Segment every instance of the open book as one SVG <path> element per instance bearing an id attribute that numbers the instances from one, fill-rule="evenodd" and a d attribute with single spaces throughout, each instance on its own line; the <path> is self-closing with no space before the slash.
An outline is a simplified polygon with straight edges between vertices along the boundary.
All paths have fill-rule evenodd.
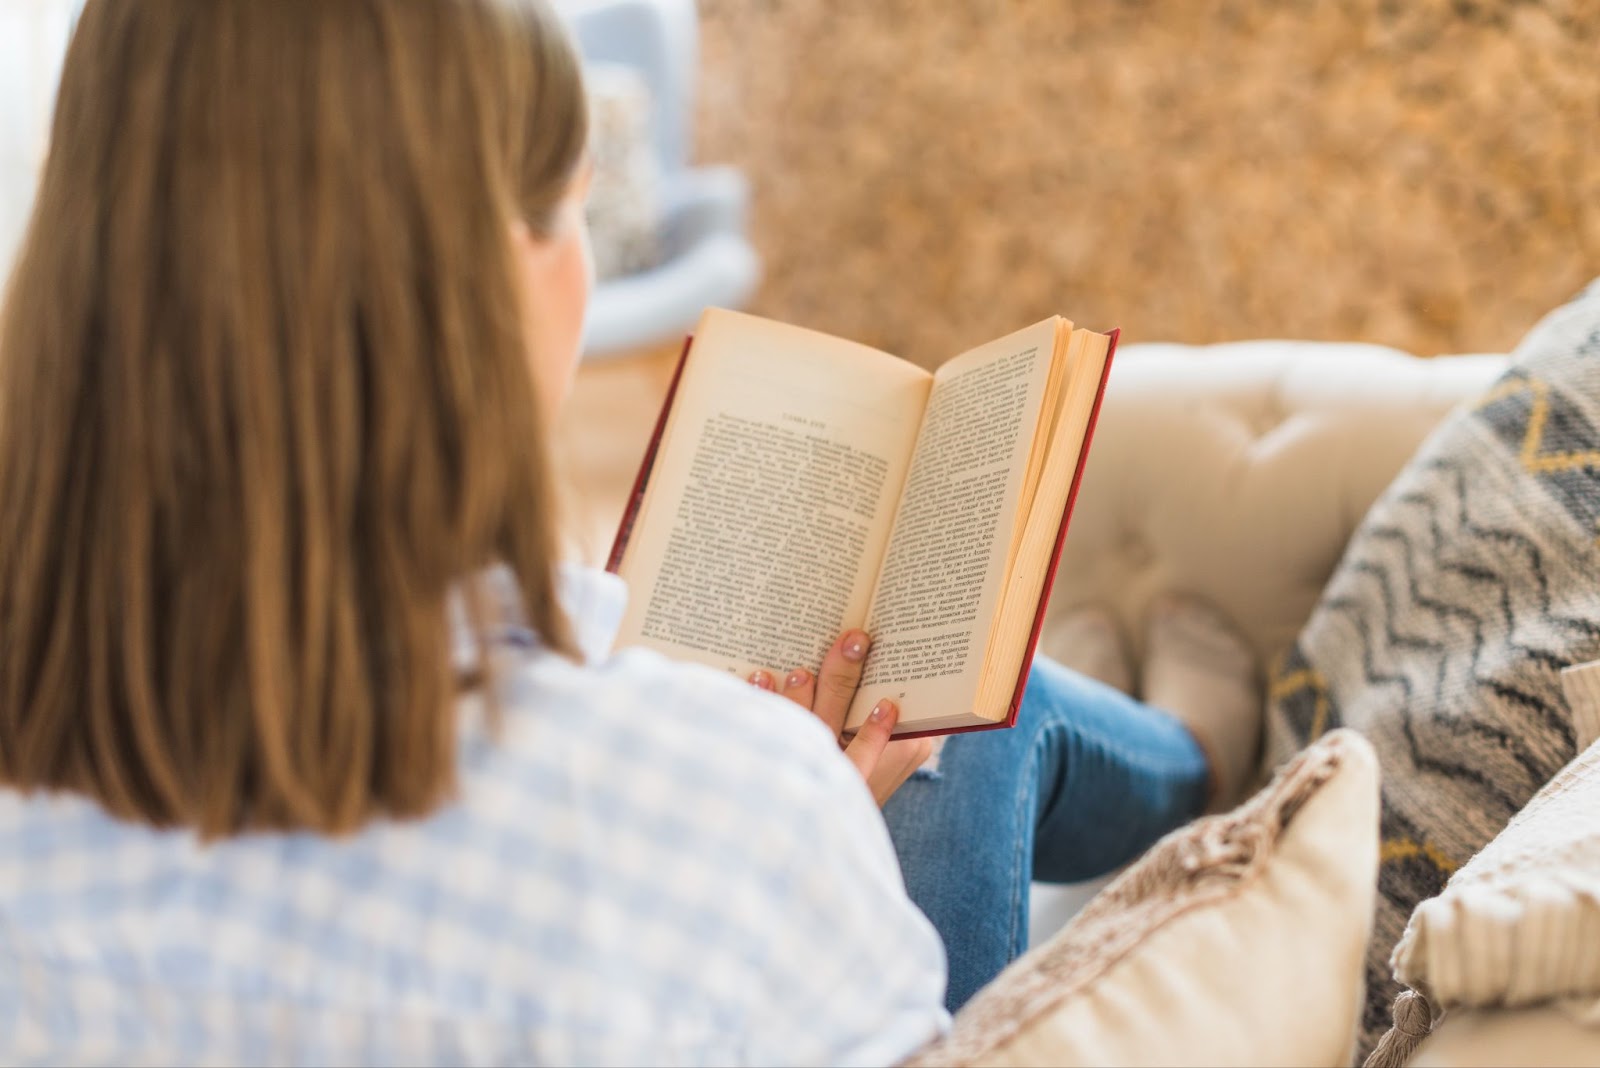
<path id="1" fill-rule="evenodd" d="M 997 727 L 1014 722 L 1117 336 L 1077 329 L 1059 316 L 972 350 L 932 372 L 851 341 L 716 308 L 703 316 L 678 369 L 611 554 L 610 568 L 626 579 L 631 596 L 618 641 L 746 675 L 755 670 L 817 669 L 826 650 L 847 628 L 864 628 L 874 640 L 845 728 L 855 729 L 883 696 L 899 703 L 898 737 Z"/>

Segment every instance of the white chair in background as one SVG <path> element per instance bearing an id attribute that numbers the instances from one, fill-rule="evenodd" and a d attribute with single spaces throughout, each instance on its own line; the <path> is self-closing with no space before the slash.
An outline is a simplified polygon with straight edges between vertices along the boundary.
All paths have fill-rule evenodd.
<path id="1" fill-rule="evenodd" d="M 658 178 L 657 190 L 659 263 L 650 269 L 600 282 L 593 296 L 586 329 L 585 358 L 601 358 L 682 337 L 708 306 L 738 307 L 748 300 L 760 277 L 760 259 L 745 233 L 749 188 L 743 175 L 730 167 L 694 167 L 689 164 L 698 62 L 698 16 L 693 0 L 595 0 L 559 5 L 570 21 L 586 63 L 622 65 L 636 72 L 650 92 L 651 136 Z"/>
<path id="2" fill-rule="evenodd" d="M 48 125 L 62 60 L 80 0 L 3 0 L 0 4 L 0 278 L 9 273 L 9 266 L 26 224 L 47 139 Z"/>

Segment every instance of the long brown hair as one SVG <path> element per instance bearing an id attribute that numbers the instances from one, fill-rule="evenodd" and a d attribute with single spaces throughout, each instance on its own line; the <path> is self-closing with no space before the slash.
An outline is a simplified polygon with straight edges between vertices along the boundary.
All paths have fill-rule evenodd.
<path id="1" fill-rule="evenodd" d="M 119 817 L 220 835 L 267 828 L 346 832 L 374 817 L 424 815 L 455 788 L 455 692 L 446 610 L 451 591 L 497 560 L 516 573 L 530 624 L 549 648 L 570 652 L 569 630 L 553 595 L 557 546 L 552 487 L 510 242 L 513 219 L 547 227 L 583 152 L 585 111 L 576 58 L 541 0 L 90 0 L 68 50 L 40 192 L 0 317 L 0 785 L 84 793 Z"/>

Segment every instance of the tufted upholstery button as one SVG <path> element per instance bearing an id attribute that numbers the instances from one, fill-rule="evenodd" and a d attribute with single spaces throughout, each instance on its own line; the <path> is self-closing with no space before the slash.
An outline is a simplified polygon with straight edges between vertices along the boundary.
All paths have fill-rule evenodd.
<path id="1" fill-rule="evenodd" d="M 1290 415 L 1275 401 L 1264 406 L 1255 413 L 1255 419 L 1251 428 L 1254 437 L 1259 440 L 1270 435 L 1284 424 Z"/>
<path id="2" fill-rule="evenodd" d="M 1130 532 L 1124 536 L 1119 552 L 1126 566 L 1131 570 L 1141 570 L 1149 566 L 1155 560 L 1155 553 L 1149 542 L 1137 533 Z"/>

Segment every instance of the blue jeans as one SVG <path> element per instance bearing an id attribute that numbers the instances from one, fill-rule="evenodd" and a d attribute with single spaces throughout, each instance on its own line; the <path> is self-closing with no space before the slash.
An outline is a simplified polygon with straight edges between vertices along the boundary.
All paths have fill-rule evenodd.
<path id="1" fill-rule="evenodd" d="M 1041 657 L 1035 660 L 1015 727 L 952 737 L 944 748 L 936 773 L 918 772 L 891 797 L 884 811 L 910 895 L 942 935 L 949 962 L 948 1008 L 953 1012 L 1025 950 L 1029 924 L 1029 888 L 1031 881 L 1075 882 L 1101 875 L 1136 857 L 1163 834 L 1200 814 L 1206 803 L 1209 765 L 1195 740 L 1176 718 Z"/>

